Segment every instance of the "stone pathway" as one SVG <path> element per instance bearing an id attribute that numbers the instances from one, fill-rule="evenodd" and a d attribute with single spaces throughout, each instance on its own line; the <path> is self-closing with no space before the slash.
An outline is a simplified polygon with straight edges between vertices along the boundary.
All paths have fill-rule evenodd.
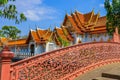
<path id="1" fill-rule="evenodd" d="M 112 63 L 114 64 L 110 64 L 102 66 L 93 70 L 89 71 L 86 73 L 80 76 L 73 80 L 120 80 L 120 63 Z"/>

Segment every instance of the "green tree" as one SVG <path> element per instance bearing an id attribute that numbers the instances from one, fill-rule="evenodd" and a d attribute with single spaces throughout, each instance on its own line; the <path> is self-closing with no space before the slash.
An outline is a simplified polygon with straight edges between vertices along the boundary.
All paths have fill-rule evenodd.
<path id="1" fill-rule="evenodd" d="M 62 45 L 61 46 L 65 47 L 70 45 L 70 42 L 65 40 L 60 37 L 58 39 Z"/>
<path id="2" fill-rule="evenodd" d="M 6 38 L 7 37 L 10 38 L 15 39 L 19 37 L 18 34 L 22 32 L 16 27 L 14 26 L 3 26 L 2 28 L 2 32 Z"/>
<path id="3" fill-rule="evenodd" d="M 8 3 L 8 0 L 0 0 L 0 5 L 4 5 L 4 4 Z M 11 0 L 12 1 L 12 0 Z M 14 1 L 14 0 L 13 0 Z"/>
<path id="4" fill-rule="evenodd" d="M 112 35 L 115 30 L 116 27 L 118 27 L 119 31 L 120 34 L 120 0 L 112 0 L 112 3 L 110 3 L 110 0 L 105 0 L 104 5 L 107 12 L 106 16 L 107 18 L 106 27 L 109 35 Z"/>
<path id="5" fill-rule="evenodd" d="M 8 4 L 8 2 L 12 1 L 16 1 L 14 0 L 0 0 L 0 17 L 12 20 L 15 20 L 16 23 L 19 23 L 23 21 L 26 21 L 26 18 L 24 14 L 22 13 L 19 14 L 17 10 L 15 5 L 13 4 Z"/>
<path id="6" fill-rule="evenodd" d="M 0 30 L 0 37 L 5 37 L 2 30 Z"/>

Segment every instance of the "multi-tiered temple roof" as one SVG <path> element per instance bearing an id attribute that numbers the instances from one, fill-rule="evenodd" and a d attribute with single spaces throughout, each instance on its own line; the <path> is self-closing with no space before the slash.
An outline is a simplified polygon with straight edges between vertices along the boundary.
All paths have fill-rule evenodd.
<path id="1" fill-rule="evenodd" d="M 73 38 L 69 31 L 63 26 L 60 27 L 62 28 L 59 28 L 55 27 L 55 28 L 53 32 L 54 32 L 54 36 L 53 37 L 55 41 L 58 45 L 63 45 L 60 43 L 60 39 L 61 39 L 67 42 L 73 41 Z"/>
<path id="2" fill-rule="evenodd" d="M 37 28 L 36 30 L 32 30 L 29 32 L 29 36 L 27 40 L 30 41 L 28 40 L 32 40 L 37 43 L 43 43 L 49 41 L 53 34 L 52 30 L 51 32 L 50 29 L 44 30 Z"/>
<path id="3" fill-rule="evenodd" d="M 59 40 L 60 38 L 65 41 L 70 42 L 68 41 L 73 41 L 73 38 L 66 28 L 63 26 L 60 28 L 56 28 L 52 31 L 49 29 L 45 30 L 38 28 L 35 30 L 30 30 L 30 31 L 27 38 L 25 39 L 11 40 L 6 39 L 8 38 L 1 38 L 1 42 L 0 40 L 1 44 L 0 43 L 1 47 L 3 44 L 7 44 L 8 46 L 17 45 L 26 45 L 31 41 L 35 42 L 36 43 L 43 44 L 48 42 L 52 42 L 51 41 L 56 43 L 57 45 L 61 45 L 61 42 Z"/>
<path id="4" fill-rule="evenodd" d="M 105 33 L 106 31 L 106 17 L 104 16 L 105 17 L 100 17 L 100 14 L 99 13 L 95 14 L 94 11 L 88 12 L 90 13 L 83 14 L 77 11 L 73 12 L 75 13 L 71 13 L 71 15 L 66 14 L 65 18 L 63 22 L 63 25 L 67 26 L 67 27 L 70 31 L 75 32 L 79 34 L 84 34 L 85 32 L 89 32 L 91 34 L 101 33 Z"/>

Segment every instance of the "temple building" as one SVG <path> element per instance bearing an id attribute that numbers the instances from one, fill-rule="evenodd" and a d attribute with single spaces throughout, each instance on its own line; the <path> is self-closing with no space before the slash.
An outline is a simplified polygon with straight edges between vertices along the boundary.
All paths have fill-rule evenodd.
<path id="1" fill-rule="evenodd" d="M 25 39 L 12 40 L 5 38 L 0 38 L 0 45 L 1 47 L 5 45 L 3 44 L 7 44 L 11 50 L 12 51 L 16 54 L 18 55 L 19 53 L 19 55 L 24 54 L 36 55 L 41 53 L 50 51 L 61 48 L 65 46 L 69 46 L 64 44 L 66 44 L 73 45 L 72 40 L 73 42 L 73 38 L 70 34 L 63 25 L 61 28 L 54 27 L 56 28 L 52 31 L 49 29 L 45 30 L 38 28 L 35 30 L 30 30 L 30 31 L 27 38 Z"/>
<path id="2" fill-rule="evenodd" d="M 81 12 L 76 11 L 73 13 L 71 13 L 71 15 L 66 14 L 64 19 L 63 24 L 69 31 L 73 36 L 75 40 L 74 42 L 75 44 L 77 43 L 86 42 L 101 41 L 109 41 L 110 39 L 108 33 L 107 35 L 106 24 L 106 17 L 104 16 L 102 17 L 101 18 L 99 13 L 95 14 L 93 10 L 90 12 L 85 14 L 79 13 Z"/>
<path id="3" fill-rule="evenodd" d="M 69 14 L 71 15 L 66 14 L 62 25 L 58 28 L 59 27 L 56 27 L 52 30 L 49 29 L 45 30 L 38 28 L 35 30 L 30 30 L 27 38 L 25 39 L 12 40 L 10 39 L 4 38 L 0 38 L 0 44 L 1 48 L 4 44 L 7 44 L 14 53 L 18 55 L 19 54 L 28 54 L 32 55 L 41 54 L 41 53 L 50 51 L 72 45 L 80 43 L 91 42 L 108 41 L 110 41 L 110 37 L 107 33 L 106 26 L 106 17 L 104 16 L 102 17 L 101 18 L 99 13 L 95 14 L 93 10 L 90 12 L 85 14 L 79 13 L 81 12 L 75 11 L 76 12 Z"/>

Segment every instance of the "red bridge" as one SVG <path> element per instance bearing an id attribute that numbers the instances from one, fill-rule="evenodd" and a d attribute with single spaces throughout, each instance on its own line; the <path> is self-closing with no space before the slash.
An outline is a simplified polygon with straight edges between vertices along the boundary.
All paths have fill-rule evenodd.
<path id="1" fill-rule="evenodd" d="M 40 55 L 34 56 L 30 58 L 19 61 L 15 63 L 10 63 L 13 56 L 13 54 L 6 48 L 4 48 L 0 55 L 1 58 L 0 63 L 1 63 L 0 66 L 1 73 L 0 74 L 0 80 L 72 80 L 80 75 L 85 73 L 90 70 L 94 69 L 101 66 L 113 63 L 119 63 L 120 61 L 120 43 L 110 42 L 95 42 L 93 43 L 88 43 L 80 44 L 56 50 L 49 52 L 44 53 Z"/>

